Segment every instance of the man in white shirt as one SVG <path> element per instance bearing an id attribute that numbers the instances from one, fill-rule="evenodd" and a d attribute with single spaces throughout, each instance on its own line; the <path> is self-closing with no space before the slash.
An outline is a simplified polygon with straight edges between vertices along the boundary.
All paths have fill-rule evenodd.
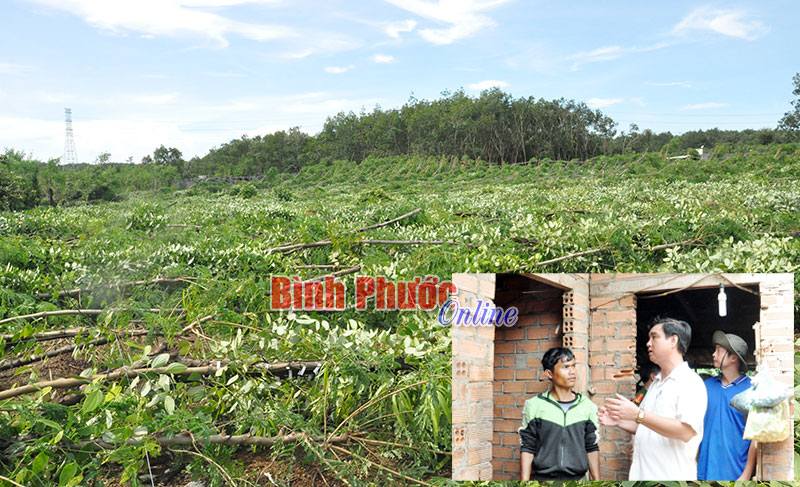
<path id="1" fill-rule="evenodd" d="M 619 394 L 614 398 L 607 399 L 605 407 L 601 409 L 598 418 L 601 425 L 618 428 L 634 434 L 633 458 L 628 480 L 697 480 L 697 453 L 703 434 L 703 422 L 707 404 L 707 396 L 702 379 L 690 369 L 684 358 L 691 339 L 691 327 L 684 321 L 657 317 L 650 326 L 647 345 L 650 360 L 662 369 L 648 389 L 640 407 Z"/>

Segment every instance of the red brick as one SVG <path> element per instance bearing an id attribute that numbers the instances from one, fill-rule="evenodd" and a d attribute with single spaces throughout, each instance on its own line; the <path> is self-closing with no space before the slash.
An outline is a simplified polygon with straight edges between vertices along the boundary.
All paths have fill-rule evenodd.
<path id="1" fill-rule="evenodd" d="M 510 328 L 506 329 L 505 334 L 505 339 L 508 341 L 512 341 L 521 340 L 525 338 L 525 328 L 520 328 L 514 327 L 516 328 Z"/>
<path id="2" fill-rule="evenodd" d="M 501 435 L 502 439 L 501 441 L 502 445 L 507 446 L 515 447 L 516 445 L 518 448 L 520 442 L 519 435 L 515 433 L 507 433 Z"/>
<path id="3" fill-rule="evenodd" d="M 507 461 L 505 462 L 504 463 L 504 468 L 505 472 L 515 473 L 519 473 L 520 471 L 520 465 L 519 461 Z"/>
<path id="4" fill-rule="evenodd" d="M 546 391 L 549 387 L 549 382 L 539 381 L 541 382 L 528 382 L 526 386 L 526 393 L 531 394 L 537 394 Z"/>
<path id="5" fill-rule="evenodd" d="M 503 364 L 503 356 L 494 355 L 494 365 L 495 367 L 502 366 Z"/>
<path id="6" fill-rule="evenodd" d="M 511 354 L 515 353 L 515 343 L 495 343 L 495 354 Z"/>
<path id="7" fill-rule="evenodd" d="M 517 322 L 516 327 L 522 327 L 533 326 L 537 324 L 537 320 L 536 315 L 532 314 L 524 314 L 519 317 Z"/>
<path id="8" fill-rule="evenodd" d="M 466 400 L 466 383 L 458 383 L 454 382 L 452 385 L 452 401 L 461 401 Z"/>
<path id="9" fill-rule="evenodd" d="M 615 327 L 612 325 L 598 325 L 592 324 L 590 332 L 593 339 L 597 337 L 613 337 L 615 333 Z M 596 341 L 601 341 L 600 339 Z"/>
<path id="10" fill-rule="evenodd" d="M 630 467 L 630 459 L 626 458 L 607 457 L 601 463 L 605 468 L 617 471 L 629 471 Z"/>
<path id="11" fill-rule="evenodd" d="M 539 359 L 532 357 L 528 358 L 526 362 L 528 367 L 537 369 L 541 367 L 543 363 Z"/>
<path id="12" fill-rule="evenodd" d="M 593 382 L 593 386 L 597 394 L 612 394 L 616 392 L 616 386 L 614 382 Z"/>
<path id="13" fill-rule="evenodd" d="M 467 391 L 468 401 L 478 401 L 484 399 L 493 399 L 493 390 L 491 384 L 469 384 Z"/>
<path id="14" fill-rule="evenodd" d="M 517 353 L 526 353 L 537 352 L 540 350 L 540 346 L 539 342 L 535 341 L 528 341 L 517 344 Z"/>
<path id="15" fill-rule="evenodd" d="M 619 298 L 618 302 L 620 306 L 621 307 L 626 308 L 630 308 L 635 306 L 636 304 L 636 296 L 634 295 L 630 295 L 630 294 Z"/>
<path id="16" fill-rule="evenodd" d="M 494 340 L 496 335 L 496 327 L 492 325 L 488 326 L 478 326 L 474 327 L 475 329 L 475 336 L 478 337 L 489 340 Z"/>
<path id="17" fill-rule="evenodd" d="M 518 420 L 522 420 L 522 409 L 518 408 L 504 408 L 503 414 L 503 418 L 506 419 Z"/>
<path id="18" fill-rule="evenodd" d="M 493 381 L 493 367 L 489 365 L 477 365 L 471 364 L 469 367 L 469 382 L 478 382 Z"/>
<path id="19" fill-rule="evenodd" d="M 496 286 L 494 282 L 491 281 L 485 278 L 479 280 L 479 294 L 490 299 L 494 299 L 495 295 L 495 290 Z"/>
<path id="20" fill-rule="evenodd" d="M 493 409 L 493 418 L 503 417 L 503 408 L 496 407 L 494 408 Z"/>
<path id="21" fill-rule="evenodd" d="M 551 327 L 536 326 L 534 327 L 527 327 L 527 340 L 535 340 L 547 338 L 551 337 Z"/>
<path id="22" fill-rule="evenodd" d="M 502 471 L 503 469 L 503 460 L 494 460 L 494 458 L 491 462 L 493 470 L 498 471 Z"/>
<path id="23" fill-rule="evenodd" d="M 492 383 L 493 391 L 494 393 L 498 393 L 502 392 L 502 382 L 498 382 L 496 381 Z"/>
<path id="24" fill-rule="evenodd" d="M 634 310 L 630 309 L 631 310 L 615 311 L 607 311 L 605 314 L 606 323 L 634 322 L 635 322 L 635 314 Z"/>
<path id="25" fill-rule="evenodd" d="M 477 294 L 479 289 L 479 283 L 478 279 L 474 275 L 464 274 L 452 274 L 453 282 L 456 286 L 459 292 L 459 296 L 461 296 L 461 290 Z"/>
<path id="26" fill-rule="evenodd" d="M 533 370 L 517 370 L 516 373 L 516 379 L 519 380 L 528 380 L 535 379 L 537 375 L 537 372 Z"/>
<path id="27" fill-rule="evenodd" d="M 502 368 L 496 368 L 494 374 L 495 380 L 500 381 L 514 380 L 514 369 Z"/>
<path id="28" fill-rule="evenodd" d="M 767 454 L 763 455 L 762 459 L 764 466 L 769 465 L 779 467 L 788 467 L 792 465 L 792 458 L 789 451 L 776 454 Z"/>
<path id="29" fill-rule="evenodd" d="M 487 349 L 485 345 L 478 343 L 473 340 L 466 338 L 460 338 L 455 340 L 454 341 L 454 355 L 461 358 L 478 358 L 482 359 L 486 357 L 487 353 Z"/>
<path id="30" fill-rule="evenodd" d="M 606 349 L 609 351 L 635 351 L 636 345 L 635 340 L 629 339 L 614 339 L 605 341 Z"/>
<path id="31" fill-rule="evenodd" d="M 501 443 L 502 435 L 498 433 L 493 433 L 492 442 L 494 445 L 498 445 Z"/>
<path id="32" fill-rule="evenodd" d="M 462 448 L 452 450 L 452 462 L 451 464 L 454 470 L 456 466 L 460 465 L 462 461 L 466 458 L 466 450 Z"/>
<path id="33" fill-rule="evenodd" d="M 494 420 L 494 430 L 500 432 L 516 432 L 519 425 L 518 422 L 507 420 Z"/>
<path id="34" fill-rule="evenodd" d="M 491 480 L 496 481 L 509 481 L 513 480 L 513 476 L 511 474 L 505 473 L 494 473 Z"/>
<path id="35" fill-rule="evenodd" d="M 504 394 L 499 395 L 494 395 L 494 404 L 498 406 L 516 406 L 515 396 Z"/>
<path id="36" fill-rule="evenodd" d="M 629 354 L 625 353 L 627 354 L 619 354 L 620 358 L 620 366 L 623 367 L 634 367 L 636 364 L 635 356 L 633 354 Z"/>
<path id="37" fill-rule="evenodd" d="M 453 406 L 452 409 L 451 418 L 452 424 L 461 424 L 467 422 L 468 412 L 468 408 L 464 407 Z"/>
<path id="38" fill-rule="evenodd" d="M 636 325 L 632 324 L 628 325 L 621 325 L 618 327 L 619 333 L 620 338 L 635 338 L 637 333 Z"/>
<path id="39" fill-rule="evenodd" d="M 469 465 L 473 466 L 485 462 L 489 462 L 492 458 L 492 448 L 491 444 L 488 444 L 484 446 L 470 448 L 467 453 L 468 461 Z"/>
<path id="40" fill-rule="evenodd" d="M 608 353 L 603 354 L 593 354 L 590 358 L 589 362 L 592 367 L 599 366 L 614 366 L 614 354 Z"/>
<path id="41" fill-rule="evenodd" d="M 617 298 L 602 297 L 600 298 L 596 298 L 592 303 L 592 308 L 600 310 L 613 309 L 617 307 L 618 302 Z"/>
<path id="42" fill-rule="evenodd" d="M 525 391 L 525 384 L 521 382 L 507 382 L 502 384 L 503 392 L 506 393 L 520 393 Z"/>
<path id="43" fill-rule="evenodd" d="M 561 324 L 562 320 L 562 315 L 558 313 L 542 313 L 539 317 L 539 323 L 542 325 L 556 325 Z"/>
<path id="44" fill-rule="evenodd" d="M 494 458 L 511 458 L 512 454 L 512 449 L 507 447 L 494 447 L 493 450 L 493 454 Z"/>

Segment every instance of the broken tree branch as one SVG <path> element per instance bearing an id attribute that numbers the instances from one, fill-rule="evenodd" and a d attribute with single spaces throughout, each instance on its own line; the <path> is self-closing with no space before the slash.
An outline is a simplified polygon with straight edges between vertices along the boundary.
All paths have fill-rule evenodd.
<path id="1" fill-rule="evenodd" d="M 43 360 L 46 358 L 51 358 L 60 355 L 73 352 L 78 346 L 73 344 L 56 349 L 50 350 L 44 353 L 37 355 L 33 355 L 27 358 L 21 359 L 15 359 L 5 363 L 0 363 L 0 371 L 3 371 L 19 367 Z M 97 346 L 104 345 L 109 342 L 109 337 L 101 337 L 82 344 L 86 346 Z M 146 335 L 150 332 L 146 330 L 126 332 L 125 335 L 129 337 Z"/>
<path id="2" fill-rule="evenodd" d="M 98 316 L 109 309 L 78 309 L 76 310 L 59 310 L 43 312 L 17 316 L 0 320 L 0 325 L 18 320 L 36 319 L 44 317 L 72 315 Z M 131 308 L 130 310 L 143 311 L 153 313 L 160 313 L 164 312 L 177 313 L 181 313 L 186 310 L 182 308 L 175 308 L 170 310 L 153 308 L 147 309 L 135 309 Z"/>
<path id="3" fill-rule="evenodd" d="M 551 264 L 559 262 L 581 256 L 588 255 L 606 250 L 608 246 L 603 247 L 584 251 L 563 256 L 545 261 L 542 261 L 534 264 L 534 266 L 542 266 Z"/>
<path id="4" fill-rule="evenodd" d="M 53 297 L 76 297 L 84 293 L 88 293 L 94 290 L 116 288 L 124 289 L 135 286 L 156 285 L 169 285 L 173 284 L 190 282 L 194 277 L 179 277 L 177 278 L 158 278 L 150 280 L 145 280 L 114 284 L 108 284 L 102 285 L 96 288 L 79 288 L 68 290 L 62 290 L 51 292 L 43 292 L 37 294 L 37 298 L 42 299 Z"/>
<path id="5" fill-rule="evenodd" d="M 355 458 L 367 462 L 380 469 L 384 470 L 397 476 L 416 483 L 423 485 L 427 487 L 433 487 L 433 484 L 428 483 L 424 481 L 407 476 L 401 473 L 377 463 L 357 454 L 351 452 L 345 449 L 332 444 L 325 445 L 331 449 L 335 449 L 343 453 L 350 455 Z"/>
<path id="6" fill-rule="evenodd" d="M 165 447 L 201 444 L 216 444 L 234 446 L 254 446 L 271 447 L 278 443 L 295 443 L 301 440 L 308 433 L 295 433 L 270 437 L 255 436 L 248 434 L 237 435 L 217 434 L 206 437 L 192 435 L 188 433 L 181 433 L 174 436 L 159 436 L 154 439 L 159 445 Z M 339 443 L 348 441 L 349 435 L 345 434 L 328 440 L 316 439 L 310 439 L 315 442 Z M 112 449 L 118 446 L 101 440 L 90 442 L 103 449 Z M 144 437 L 128 439 L 125 443 L 129 445 L 138 445 L 144 442 Z"/>
<path id="7" fill-rule="evenodd" d="M 421 212 L 421 207 L 394 219 L 377 224 L 352 230 L 350 230 L 351 233 L 360 232 L 379 228 L 387 226 L 397 222 L 404 219 L 408 218 Z"/>

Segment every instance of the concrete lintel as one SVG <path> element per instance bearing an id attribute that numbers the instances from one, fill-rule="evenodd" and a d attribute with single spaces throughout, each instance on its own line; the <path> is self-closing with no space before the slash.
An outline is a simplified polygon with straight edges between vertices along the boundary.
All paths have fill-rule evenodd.
<path id="1" fill-rule="evenodd" d="M 569 290 L 575 290 L 583 294 L 588 295 L 589 289 L 589 274 L 573 274 L 543 273 L 541 274 L 522 274 L 526 277 L 560 289 Z"/>
<path id="2" fill-rule="evenodd" d="M 753 273 L 745 274 L 680 274 L 646 275 L 596 281 L 591 282 L 591 293 L 593 297 L 604 297 L 619 296 L 627 294 L 654 291 L 666 291 L 682 289 L 700 289 L 717 287 L 722 283 L 729 287 L 733 283 L 739 285 L 757 285 L 763 282 L 774 282 L 776 274 Z M 786 274 L 790 280 L 793 274 Z"/>

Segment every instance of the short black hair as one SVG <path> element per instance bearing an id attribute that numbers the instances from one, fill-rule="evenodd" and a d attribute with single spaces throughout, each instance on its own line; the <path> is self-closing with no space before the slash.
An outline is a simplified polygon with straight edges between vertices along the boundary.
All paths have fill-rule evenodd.
<path id="1" fill-rule="evenodd" d="M 644 363 L 639 366 L 638 374 L 642 383 L 644 383 L 648 381 L 652 373 L 659 373 L 661 369 L 659 365 L 649 361 Z"/>
<path id="2" fill-rule="evenodd" d="M 678 349 L 681 355 L 685 355 L 690 345 L 692 332 L 691 327 L 687 322 L 667 317 L 656 316 L 651 322 L 648 328 L 648 331 L 661 323 L 665 337 L 668 338 L 673 335 L 678 337 Z"/>
<path id="3" fill-rule="evenodd" d="M 565 361 L 575 359 L 573 352 L 569 348 L 563 347 L 553 347 L 546 351 L 542 359 L 542 366 L 545 371 L 549 370 L 552 372 L 560 359 Z"/>

